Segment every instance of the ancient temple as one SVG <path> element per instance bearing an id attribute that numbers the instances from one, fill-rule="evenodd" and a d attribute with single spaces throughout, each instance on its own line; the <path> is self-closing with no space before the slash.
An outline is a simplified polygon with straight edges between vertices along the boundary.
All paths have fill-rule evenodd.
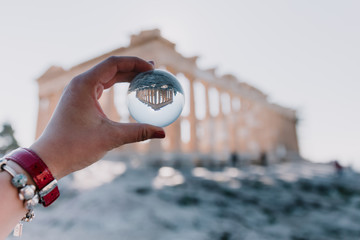
<path id="1" fill-rule="evenodd" d="M 113 152 L 114 156 L 145 156 L 168 160 L 185 158 L 190 159 L 216 159 L 220 161 L 226 161 L 231 157 L 256 161 L 266 156 L 269 162 L 293 159 L 299 155 L 298 141 L 296 132 L 297 118 L 295 110 L 283 107 L 268 101 L 267 97 L 263 92 L 231 75 L 218 76 L 214 69 L 201 70 L 197 64 L 197 56 L 191 57 L 186 57 L 177 52 L 175 44 L 162 37 L 160 31 L 156 29 L 141 32 L 132 36 L 129 46 L 119 48 L 77 65 L 67 70 L 57 66 L 50 67 L 42 76 L 37 79 L 39 90 L 39 106 L 36 137 L 38 137 L 44 129 L 52 114 L 65 86 L 72 78 L 111 56 L 115 55 L 136 56 L 149 60 L 154 60 L 157 68 L 165 69 L 173 74 L 180 80 L 185 92 L 185 107 L 179 119 L 165 129 L 167 137 L 163 140 L 152 140 L 123 146 Z M 134 121 L 126 113 L 126 106 L 116 103 L 122 93 L 116 92 L 115 87 L 103 93 L 100 102 L 103 109 L 109 118 L 115 121 Z M 137 93 L 137 97 L 156 109 L 172 100 L 173 94 L 165 89 L 155 93 L 150 89 L 145 89 Z"/>
<path id="2" fill-rule="evenodd" d="M 160 89 L 147 88 L 147 89 L 136 90 L 136 98 L 143 103 L 147 105 L 156 111 L 167 105 L 172 103 L 173 101 L 174 90 L 172 89 Z"/>

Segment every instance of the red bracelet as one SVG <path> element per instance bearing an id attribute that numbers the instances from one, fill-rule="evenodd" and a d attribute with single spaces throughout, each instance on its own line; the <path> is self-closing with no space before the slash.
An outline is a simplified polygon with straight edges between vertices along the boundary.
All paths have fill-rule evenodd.
<path id="1" fill-rule="evenodd" d="M 57 184 L 57 180 L 55 179 L 46 165 L 40 158 L 36 153 L 29 149 L 23 148 L 18 148 L 9 154 L 4 158 L 15 162 L 19 165 L 31 176 L 35 183 L 39 191 L 40 202 L 46 207 L 52 204 L 60 195 L 60 193 Z"/>

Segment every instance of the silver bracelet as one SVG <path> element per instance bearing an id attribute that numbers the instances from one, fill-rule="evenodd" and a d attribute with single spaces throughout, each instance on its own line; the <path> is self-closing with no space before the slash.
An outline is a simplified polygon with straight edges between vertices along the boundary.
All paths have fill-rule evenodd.
<path id="1" fill-rule="evenodd" d="M 35 216 L 34 212 L 34 208 L 39 202 L 39 196 L 35 186 L 33 185 L 27 185 L 28 180 L 25 174 L 17 174 L 16 171 L 9 166 L 7 164 L 7 160 L 1 157 L 0 162 L 0 169 L 1 171 L 5 171 L 11 175 L 12 176 L 12 180 L 11 181 L 12 185 L 18 189 L 19 197 L 20 200 L 24 202 L 24 207 L 28 210 L 26 214 L 21 220 L 21 221 L 26 222 L 30 222 Z M 14 235 L 19 236 L 21 236 L 22 224 L 21 222 L 15 227 L 14 231 Z"/>

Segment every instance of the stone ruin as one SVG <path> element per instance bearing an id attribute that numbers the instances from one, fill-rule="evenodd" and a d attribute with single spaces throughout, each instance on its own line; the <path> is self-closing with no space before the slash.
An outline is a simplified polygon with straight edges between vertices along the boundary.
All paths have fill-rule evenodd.
<path id="1" fill-rule="evenodd" d="M 178 77 L 182 84 L 185 92 L 185 107 L 179 119 L 165 129 L 167 137 L 162 140 L 150 140 L 140 143 L 125 145 L 111 152 L 111 158 L 136 159 L 148 158 L 159 161 L 177 162 L 187 159 L 189 163 L 197 165 L 215 164 L 228 164 L 237 165 L 243 162 L 250 162 L 266 164 L 274 162 L 291 161 L 300 157 L 296 129 L 298 121 L 296 111 L 270 102 L 263 92 L 229 74 L 221 76 L 216 75 L 215 69 L 202 70 L 198 67 L 197 62 L 198 56 L 186 57 L 177 52 L 175 44 L 162 37 L 159 29 L 143 31 L 136 35 L 132 35 L 129 46 L 119 48 L 79 64 L 67 70 L 57 66 L 52 66 L 41 76 L 37 79 L 39 91 L 39 104 L 36 137 L 40 136 L 51 116 L 59 100 L 64 88 L 72 78 L 113 55 L 136 56 L 149 60 L 154 60 L 157 68 L 165 69 Z M 105 114 L 114 121 L 129 122 L 135 121 L 126 114 L 126 105 L 117 103 L 117 99 L 124 99 L 125 91 L 117 92 L 115 86 L 103 93 L 100 102 Z"/>

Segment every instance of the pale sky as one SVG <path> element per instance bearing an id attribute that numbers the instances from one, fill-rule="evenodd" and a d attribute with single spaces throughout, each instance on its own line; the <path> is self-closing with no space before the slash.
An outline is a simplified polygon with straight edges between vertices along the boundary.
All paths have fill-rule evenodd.
<path id="1" fill-rule="evenodd" d="M 119 47 L 126 46 L 129 42 L 129 36 L 145 29 L 160 28 L 164 37 L 177 44 L 177 50 L 185 56 L 200 55 L 199 66 L 204 69 L 216 66 L 218 75 L 230 73 L 260 89 L 270 96 L 270 100 L 276 103 L 297 109 L 301 120 L 298 127 L 298 132 L 301 152 L 304 157 L 316 161 L 326 161 L 337 159 L 346 164 L 360 165 L 360 110 L 360 94 L 356 93 L 360 90 L 360 1 L 306 0 L 291 1 L 287 0 L 261 0 L 235 1 L 187 0 L 180 1 L 162 0 L 142 0 L 122 1 L 118 0 L 78 1 L 65 0 L 56 2 L 43 0 L 27 1 L 8 1 L 0 0 L 0 122 L 7 121 L 12 123 L 16 131 L 16 136 L 22 146 L 29 146 L 34 139 L 37 108 L 37 86 L 35 81 L 50 65 L 59 65 L 66 68 Z"/>

